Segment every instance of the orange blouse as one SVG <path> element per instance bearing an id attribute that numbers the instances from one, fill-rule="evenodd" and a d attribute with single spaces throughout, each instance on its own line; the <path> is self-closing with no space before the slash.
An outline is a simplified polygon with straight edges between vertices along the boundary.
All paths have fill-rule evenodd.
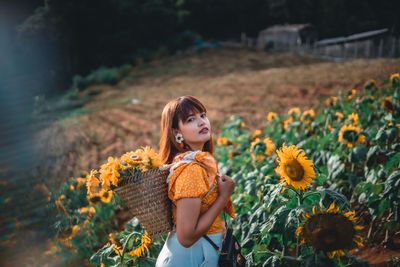
<path id="1" fill-rule="evenodd" d="M 174 159 L 173 163 L 175 164 L 170 170 L 170 174 L 168 178 L 168 195 L 174 205 L 172 205 L 173 220 L 176 224 L 176 201 L 182 198 L 204 198 L 202 201 L 200 211 L 202 213 L 206 212 L 207 210 L 218 197 L 218 185 L 205 199 L 204 197 L 213 186 L 217 184 L 216 175 L 212 172 L 204 168 L 194 161 L 192 160 L 194 159 L 200 162 L 216 172 L 218 172 L 218 165 L 211 153 L 198 151 L 192 152 L 190 151 L 177 155 Z M 206 234 L 215 234 L 223 231 L 224 225 L 221 218 L 221 214 L 219 214 Z M 235 212 L 232 204 L 232 200 L 230 199 L 224 209 L 225 212 L 233 218 L 235 218 Z"/>

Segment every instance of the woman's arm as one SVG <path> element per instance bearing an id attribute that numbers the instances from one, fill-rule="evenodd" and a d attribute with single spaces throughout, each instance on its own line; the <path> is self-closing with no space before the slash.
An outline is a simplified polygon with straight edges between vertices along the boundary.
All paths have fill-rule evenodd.
<path id="1" fill-rule="evenodd" d="M 206 233 L 227 203 L 234 189 L 235 185 L 234 181 L 229 176 L 217 177 L 219 191 L 219 195 L 212 205 L 209 208 L 206 212 L 200 215 L 201 199 L 199 198 L 182 198 L 177 201 L 177 238 L 181 245 L 185 247 L 190 247 Z"/>

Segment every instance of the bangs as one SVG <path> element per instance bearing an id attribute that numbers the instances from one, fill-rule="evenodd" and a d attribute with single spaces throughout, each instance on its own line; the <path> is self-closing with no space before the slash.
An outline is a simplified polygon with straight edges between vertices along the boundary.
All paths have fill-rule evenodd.
<path id="1" fill-rule="evenodd" d="M 182 97 L 179 99 L 180 101 L 176 109 L 175 115 L 173 120 L 173 124 L 172 127 L 174 128 L 178 128 L 178 122 L 179 120 L 184 121 L 191 115 L 193 115 L 199 113 L 205 113 L 207 112 L 205 107 L 196 99 L 195 98 L 186 96 L 187 97 Z"/>

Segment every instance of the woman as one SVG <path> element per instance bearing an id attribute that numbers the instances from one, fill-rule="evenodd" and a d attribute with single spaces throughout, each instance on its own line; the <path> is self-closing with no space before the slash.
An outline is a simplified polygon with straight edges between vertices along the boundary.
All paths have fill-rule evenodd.
<path id="1" fill-rule="evenodd" d="M 221 219 L 221 211 L 223 210 L 235 219 L 232 201 L 230 197 L 234 190 L 235 184 L 231 178 L 225 175 L 221 177 L 216 175 L 218 170 L 217 163 L 212 155 L 213 147 L 210 123 L 206 115 L 206 108 L 195 98 L 191 96 L 183 96 L 168 103 L 162 112 L 160 146 L 160 153 L 163 163 L 172 164 L 168 178 L 168 195 L 172 202 L 173 219 L 176 227 L 169 235 L 158 257 L 156 266 L 171 266 L 178 267 L 183 266 L 187 267 L 196 266 L 218 266 L 219 254 L 206 239 L 201 237 L 205 234 L 216 244 L 221 248 L 224 225 Z"/>

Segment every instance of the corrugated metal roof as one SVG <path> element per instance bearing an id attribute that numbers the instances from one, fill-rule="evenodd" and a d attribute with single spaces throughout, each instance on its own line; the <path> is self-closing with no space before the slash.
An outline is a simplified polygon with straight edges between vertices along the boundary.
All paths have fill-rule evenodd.
<path id="1" fill-rule="evenodd" d="M 357 33 L 346 37 L 342 37 L 330 38 L 321 40 L 316 43 L 317 46 L 333 44 L 337 44 L 342 43 L 355 41 L 365 39 L 371 37 L 380 35 L 385 33 L 389 31 L 386 27 L 385 29 L 375 30 L 361 33 Z"/>
<path id="2" fill-rule="evenodd" d="M 351 41 L 361 39 L 370 37 L 382 34 L 388 32 L 388 29 L 386 28 L 384 29 L 383 29 L 371 31 L 360 33 L 354 34 L 347 37 L 347 41 Z"/>
<path id="3" fill-rule="evenodd" d="M 267 28 L 259 32 L 262 33 L 266 33 L 275 32 L 286 31 L 295 32 L 311 26 L 313 26 L 310 24 L 287 24 L 283 25 L 274 25 Z"/>

